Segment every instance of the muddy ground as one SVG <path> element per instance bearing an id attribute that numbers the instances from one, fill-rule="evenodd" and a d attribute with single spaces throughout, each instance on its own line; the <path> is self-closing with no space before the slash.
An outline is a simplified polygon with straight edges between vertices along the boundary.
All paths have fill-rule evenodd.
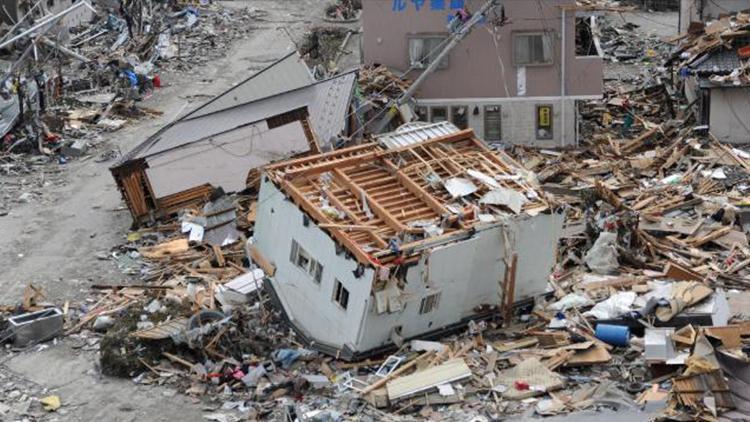
<path id="1" fill-rule="evenodd" d="M 191 71 L 186 75 L 162 75 L 162 81 L 167 85 L 142 105 L 164 111 L 162 116 L 137 122 L 109 135 L 88 160 L 69 162 L 57 176 L 48 178 L 48 183 L 33 185 L 34 199 L 28 202 L 9 201 L 8 215 L 0 217 L 0 304 L 10 304 L 19 302 L 25 286 L 30 282 L 41 288 L 53 302 L 78 301 L 87 296 L 89 285 L 128 282 L 112 261 L 100 258 L 107 255 L 111 248 L 123 241 L 132 221 L 108 170 L 113 161 L 98 163 L 95 159 L 98 154 L 114 149 L 125 153 L 163 125 L 197 106 L 211 96 L 221 92 L 290 51 L 293 46 L 286 31 L 298 42 L 308 28 L 322 24 L 325 0 L 248 0 L 223 3 L 234 8 L 252 7 L 270 12 L 263 20 L 252 23 L 253 29 L 248 37 L 234 43 L 224 59 Z M 21 403 L 24 396 L 41 397 L 49 393 L 60 395 L 63 405 L 57 414 L 40 414 L 44 420 L 85 421 L 203 421 L 204 405 L 167 388 L 137 385 L 129 380 L 104 377 L 99 372 L 95 345 L 89 345 L 86 339 L 68 338 L 59 342 L 42 345 L 21 354 L 0 351 L 0 398 L 0 405 Z M 627 14 L 623 17 L 642 25 L 641 30 L 666 35 L 676 34 L 677 13 L 650 13 L 646 14 Z M 638 72 L 639 66 L 608 66 L 608 76 L 616 78 L 620 72 Z M 0 181 L 0 195 L 7 185 Z"/>
<path id="2" fill-rule="evenodd" d="M 291 51 L 294 47 L 289 35 L 298 43 L 309 28 L 323 24 L 324 0 L 248 0 L 221 3 L 230 8 L 256 8 L 270 13 L 260 21 L 250 22 L 253 28 L 248 37 L 233 43 L 224 59 L 179 75 L 161 75 L 165 86 L 141 105 L 163 111 L 163 116 L 135 122 L 105 138 L 89 159 L 72 161 L 62 166 L 52 164 L 46 167 L 55 177 L 45 177 L 46 183 L 24 183 L 25 189 L 34 195 L 30 202 L 8 201 L 5 215 L 0 217 L 0 277 L 0 303 L 18 303 L 24 288 L 30 282 L 43 289 L 48 298 L 58 303 L 86 298 L 90 284 L 119 283 L 128 281 L 112 261 L 104 259 L 112 247 L 123 242 L 132 221 L 108 170 L 114 161 L 96 162 L 98 155 L 111 149 L 125 153 L 167 123 L 180 116 Z M 73 338 L 42 346 L 18 355 L 0 351 L 0 396 L 18 396 L 11 402 L 21 402 L 24 394 L 39 397 L 47 393 L 59 395 L 64 405 L 55 417 L 47 416 L 47 420 L 84 421 L 202 421 L 203 406 L 167 388 L 138 386 L 131 381 L 104 377 L 99 374 L 95 350 L 85 351 L 85 341 Z M 12 182 L 0 180 L 0 194 Z"/>

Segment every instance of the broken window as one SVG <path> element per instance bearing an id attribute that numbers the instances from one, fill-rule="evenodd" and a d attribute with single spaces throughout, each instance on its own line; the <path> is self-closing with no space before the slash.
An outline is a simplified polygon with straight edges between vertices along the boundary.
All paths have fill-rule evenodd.
<path id="1" fill-rule="evenodd" d="M 486 141 L 499 141 L 502 139 L 501 124 L 501 108 L 498 104 L 493 106 L 484 106 L 484 137 Z"/>
<path id="2" fill-rule="evenodd" d="M 292 242 L 290 256 L 290 262 L 309 274 L 316 283 L 319 285 L 322 279 L 323 267 L 319 262 L 315 260 L 294 240 Z"/>
<path id="3" fill-rule="evenodd" d="M 543 65 L 552 64 L 552 38 L 550 32 L 536 32 L 534 33 L 514 33 L 513 36 L 514 61 L 515 65 L 521 66 L 534 65 Z"/>
<path id="4" fill-rule="evenodd" d="M 439 292 L 427 296 L 422 299 L 420 305 L 419 314 L 424 314 L 429 313 L 438 308 L 440 299 L 441 293 Z"/>
<path id="5" fill-rule="evenodd" d="M 576 32 L 576 56 L 598 56 L 595 41 L 595 35 L 592 30 L 592 21 L 593 17 L 577 17 L 575 26 Z"/>
<path id="6" fill-rule="evenodd" d="M 432 107 L 431 110 L 431 122 L 436 122 L 447 121 L 447 108 L 443 106 L 439 106 L 441 107 Z"/>
<path id="7" fill-rule="evenodd" d="M 409 53 L 409 62 L 410 66 L 416 69 L 425 69 L 436 57 L 439 53 L 446 37 L 442 36 L 410 37 L 408 41 Z M 448 61 L 447 56 L 443 58 L 438 67 L 440 69 L 445 69 L 448 65 Z"/>
<path id="8" fill-rule="evenodd" d="M 468 129 L 468 106 L 452 106 L 451 109 L 451 120 L 454 125 L 460 129 Z"/>
<path id="9" fill-rule="evenodd" d="M 536 138 L 539 140 L 548 140 L 553 138 L 553 126 L 552 105 L 538 105 L 536 108 Z"/>
<path id="10" fill-rule="evenodd" d="M 339 280 L 335 280 L 333 300 L 340 305 L 343 309 L 347 309 L 348 305 L 349 292 L 348 291 Z"/>

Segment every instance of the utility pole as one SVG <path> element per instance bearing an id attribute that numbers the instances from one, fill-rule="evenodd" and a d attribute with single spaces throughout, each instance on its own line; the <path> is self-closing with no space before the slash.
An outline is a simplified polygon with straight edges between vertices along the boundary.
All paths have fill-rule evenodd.
<path id="1" fill-rule="evenodd" d="M 438 68 L 440 63 L 472 30 L 483 18 L 488 11 L 499 4 L 501 0 L 488 0 L 466 23 L 450 36 L 450 40 L 447 44 L 434 59 L 430 59 L 429 65 L 402 95 L 398 99 L 389 101 L 386 114 L 376 127 L 374 132 L 381 133 L 399 111 L 397 108 L 410 101 L 414 94 L 423 82 Z"/>

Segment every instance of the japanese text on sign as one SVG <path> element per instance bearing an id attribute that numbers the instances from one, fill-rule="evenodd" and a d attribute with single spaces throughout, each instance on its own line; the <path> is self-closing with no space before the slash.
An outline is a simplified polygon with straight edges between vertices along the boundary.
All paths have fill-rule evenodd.
<path id="1" fill-rule="evenodd" d="M 465 0 L 392 0 L 392 11 L 397 12 L 402 12 L 412 5 L 417 12 L 425 8 L 429 8 L 429 10 L 446 10 L 446 8 L 455 9 L 462 9 L 464 6 Z"/>

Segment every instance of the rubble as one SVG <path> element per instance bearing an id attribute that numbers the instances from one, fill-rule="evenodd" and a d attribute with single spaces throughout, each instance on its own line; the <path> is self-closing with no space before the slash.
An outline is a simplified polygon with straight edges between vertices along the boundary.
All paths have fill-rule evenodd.
<path id="1" fill-rule="evenodd" d="M 172 77 L 179 77 L 194 68 L 222 56 L 231 41 L 247 34 L 250 29 L 249 22 L 262 17 L 264 12 L 251 9 L 236 11 L 208 4 L 196 8 L 173 5 L 148 5 L 137 0 L 121 10 L 99 10 L 92 23 L 70 29 L 70 36 L 63 46 L 43 36 L 50 28 L 41 28 L 37 38 L 28 38 L 39 24 L 54 18 L 37 10 L 15 26 L 15 43 L 4 42 L 7 48 L 2 67 L 0 128 L 3 136 L 0 142 L 0 161 L 10 159 L 23 166 L 36 168 L 32 172 L 35 176 L 42 167 L 47 174 L 58 174 L 57 166 L 103 152 L 97 150 L 103 135 L 120 129 L 134 120 L 159 115 L 160 111 L 139 105 Z M 5 166 L 4 173 L 13 174 L 18 170 Z M 38 166 L 40 157 L 50 157 L 43 166 Z M 79 4 L 90 7 L 85 1 Z"/>
<path id="2" fill-rule="evenodd" d="M 711 420 L 747 417 L 749 315 L 746 310 L 750 262 L 749 228 L 750 154 L 746 147 L 725 145 L 699 124 L 689 103 L 665 69 L 627 85 L 610 80 L 604 99 L 583 105 L 583 142 L 579 147 L 550 151 L 517 146 L 494 152 L 466 131 L 451 131 L 448 125 L 411 124 L 369 142 L 266 165 L 257 183 L 282 185 L 290 200 L 257 192 L 254 182 L 238 193 L 208 195 L 136 227 L 106 257 L 122 270 L 126 282 L 93 285 L 89 296 L 74 303 L 58 304 L 30 285 L 20 304 L 0 308 L 12 325 L 21 314 L 59 312 L 64 319 L 63 336 L 98 352 L 102 374 L 127 378 L 140 385 L 165 385 L 204 404 L 207 420 L 486 420 L 563 415 L 575 418 L 590 410 L 600 417 L 616 412 L 637 419 Z M 372 265 L 373 286 L 366 285 L 367 306 L 378 313 L 400 315 L 407 308 L 431 307 L 396 281 L 422 258 L 440 262 L 440 256 L 422 256 L 421 244 L 459 231 L 468 237 L 446 241 L 444 248 L 474 238 L 484 225 L 558 210 L 566 215 L 552 276 L 540 281 L 546 288 L 523 303 L 516 303 L 514 289 L 529 287 L 528 271 L 515 271 L 531 261 L 508 256 L 494 283 L 493 308 L 448 330 L 413 339 L 395 330 L 373 353 L 353 359 L 338 350 L 325 349 L 293 327 L 272 287 L 276 279 L 296 277 L 282 268 L 291 259 L 309 283 L 325 270 L 297 245 L 271 260 L 266 252 L 294 222 L 285 216 L 271 225 L 266 215 L 282 212 L 281 203 L 302 203 L 301 234 L 323 229 L 338 241 L 334 254 L 352 265 L 341 270 L 358 278 Z M 68 398 L 20 386 L 0 371 L 0 416 L 65 411 Z M 409 83 L 382 67 L 360 69 L 358 91 L 374 111 L 405 91 Z M 746 28 L 737 16 L 718 32 L 688 35 L 679 55 L 683 67 Z M 394 195 L 398 201 L 427 204 L 419 212 L 430 217 L 408 226 L 403 239 L 387 226 L 401 224 L 406 205 L 392 212 L 371 197 L 367 187 L 383 190 L 400 184 L 411 187 Z M 468 259 L 480 253 L 475 249 L 459 263 L 465 271 L 452 278 L 470 280 L 471 273 L 491 271 L 489 264 Z M 4 172 L 24 172 L 25 162 L 14 153 L 2 156 Z M 188 10 L 175 15 L 185 27 L 200 25 L 201 15 Z M 618 60 L 641 60 L 641 52 L 627 59 L 627 39 L 611 53 Z M 357 300 L 339 288 L 330 300 L 344 307 Z M 111 104 L 112 96 L 80 97 L 88 104 Z M 449 132 L 422 139 L 414 133 L 448 128 Z M 10 347 L 33 347 L 51 336 L 46 335 Z M 542 266 L 541 245 L 536 245 L 533 266 Z M 0 325 L 0 340 L 9 341 L 11 328 Z M 434 283 L 434 272 L 411 283 Z M 648 60 L 663 56 L 666 50 L 655 49 Z M 312 321 L 318 314 L 291 317 Z M 744 83 L 745 73 L 730 76 Z M 321 331 L 336 326 L 330 320 Z"/>

